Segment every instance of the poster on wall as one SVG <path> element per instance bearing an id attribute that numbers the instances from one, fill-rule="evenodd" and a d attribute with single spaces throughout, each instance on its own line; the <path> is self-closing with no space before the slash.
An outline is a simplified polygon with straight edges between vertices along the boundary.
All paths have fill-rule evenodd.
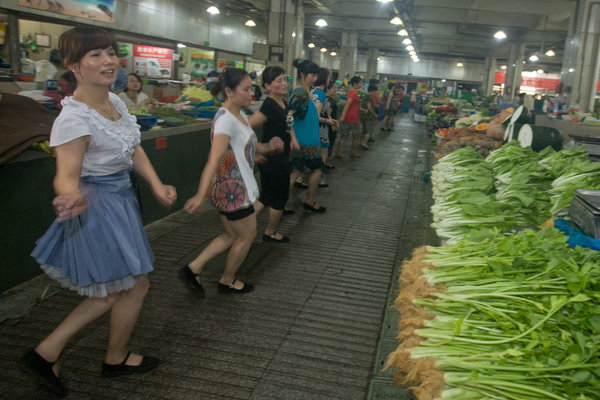
<path id="1" fill-rule="evenodd" d="M 203 50 L 199 49 L 191 49 L 189 53 L 190 71 L 190 75 L 192 79 L 203 79 L 210 72 L 214 70 L 214 51 Z"/>
<path id="2" fill-rule="evenodd" d="M 114 23 L 115 3 L 116 0 L 54 0 L 19 0 L 18 5 L 25 7 L 32 8 L 65 15 L 82 18 L 109 23 Z"/>
<path id="3" fill-rule="evenodd" d="M 244 62 L 239 60 L 232 60 L 221 59 L 217 60 L 217 72 L 221 72 L 226 68 L 231 68 L 244 69 Z"/>
<path id="4" fill-rule="evenodd" d="M 152 78 L 161 78 L 168 79 L 172 78 L 173 54 L 173 50 L 172 49 L 140 45 L 135 44 L 133 51 L 133 72 L 134 72 L 141 76 Z"/>

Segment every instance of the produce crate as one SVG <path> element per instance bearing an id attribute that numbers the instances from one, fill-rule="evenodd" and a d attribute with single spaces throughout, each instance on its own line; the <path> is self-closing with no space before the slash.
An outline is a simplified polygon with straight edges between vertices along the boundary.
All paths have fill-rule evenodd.
<path id="1" fill-rule="evenodd" d="M 587 235 L 596 239 L 600 239 L 600 191 L 591 190 L 575 189 L 575 195 L 571 202 L 569 210 L 569 215 L 581 230 Z"/>
<path id="2" fill-rule="evenodd" d="M 427 117 L 426 115 L 416 114 L 417 113 L 413 114 L 413 118 L 414 122 L 425 122 Z"/>

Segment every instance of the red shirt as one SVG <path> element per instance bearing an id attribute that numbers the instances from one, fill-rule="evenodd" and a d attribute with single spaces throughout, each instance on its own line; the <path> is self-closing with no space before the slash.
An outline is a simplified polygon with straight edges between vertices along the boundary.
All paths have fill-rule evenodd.
<path id="1" fill-rule="evenodd" d="M 353 100 L 350 104 L 346 113 L 345 117 L 344 122 L 351 123 L 356 123 L 360 122 L 359 115 L 360 100 L 357 92 L 352 88 L 348 93 L 347 98 L 347 102 L 349 98 Z"/>

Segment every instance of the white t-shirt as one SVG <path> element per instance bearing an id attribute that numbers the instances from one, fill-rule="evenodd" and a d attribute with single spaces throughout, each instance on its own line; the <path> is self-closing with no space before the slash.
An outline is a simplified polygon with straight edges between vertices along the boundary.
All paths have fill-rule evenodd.
<path id="1" fill-rule="evenodd" d="M 90 136 L 90 142 L 86 149 L 82 165 L 81 176 L 97 176 L 108 175 L 133 166 L 132 158 L 134 147 L 140 143 L 140 131 L 136 121 L 136 117 L 128 113 L 126 106 L 115 93 L 109 93 L 109 98 L 122 117 L 117 121 L 108 120 L 82 102 L 78 102 L 71 97 L 67 97 L 61 101 L 63 107 L 60 114 L 55 120 L 51 131 L 50 146 L 56 147 L 83 136 Z"/>
<path id="2" fill-rule="evenodd" d="M 142 92 L 138 93 L 137 98 L 137 104 L 134 104 L 134 103 L 129 97 L 126 92 L 123 92 L 118 95 L 120 99 L 124 102 L 127 107 L 128 111 L 134 109 L 137 105 L 141 103 L 149 97 L 146 94 Z"/>
<path id="3" fill-rule="evenodd" d="M 251 205 L 258 198 L 259 192 L 258 186 L 253 174 L 254 160 L 257 139 L 255 133 L 248 123 L 248 118 L 244 112 L 240 112 L 246 123 L 245 125 L 240 121 L 229 111 L 225 108 L 221 107 L 216 114 L 213 122 L 212 135 L 226 135 L 230 137 L 229 149 L 221 161 L 217 170 L 217 181 L 219 178 L 226 179 L 232 178 L 237 179 L 242 178 L 247 191 L 248 199 Z M 235 156 L 235 160 L 231 160 L 230 155 L 232 150 Z"/>

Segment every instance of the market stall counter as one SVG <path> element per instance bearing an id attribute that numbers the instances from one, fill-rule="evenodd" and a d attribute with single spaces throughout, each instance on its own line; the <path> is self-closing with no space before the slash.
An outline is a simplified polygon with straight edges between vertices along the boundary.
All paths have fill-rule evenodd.
<path id="1" fill-rule="evenodd" d="M 47 154 L 28 150 L 0 166 L 0 201 L 3 211 L 0 217 L 0 241 L 3 245 L 0 250 L 0 293 L 41 273 L 38 265 L 30 255 L 36 240 L 43 234 L 55 217 L 51 204 L 54 194 L 52 183 L 55 172 L 55 159 Z M 210 147 L 210 121 L 170 128 L 157 128 L 142 132 L 142 146 L 163 181 L 176 187 L 178 194 L 178 200 L 171 210 L 165 210 L 154 199 L 149 188 L 143 180 L 139 178 L 142 202 L 142 220 L 145 225 L 181 208 L 186 200 L 195 193 Z"/>

